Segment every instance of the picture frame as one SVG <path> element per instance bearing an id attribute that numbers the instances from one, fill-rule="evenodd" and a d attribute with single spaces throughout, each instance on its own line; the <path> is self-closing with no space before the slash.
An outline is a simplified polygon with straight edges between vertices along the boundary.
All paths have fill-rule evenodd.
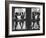
<path id="1" fill-rule="evenodd" d="M 5 1 L 5 37 L 41 36 L 40 35 L 45 35 L 45 3 L 42 3 L 43 2 Z M 19 19 L 19 22 L 16 22 L 16 20 L 15 20 L 15 25 L 17 23 L 18 24 L 18 27 L 17 30 L 14 30 L 15 28 L 14 28 L 15 26 L 13 28 L 13 25 L 14 25 L 14 21 L 13 21 L 14 13 L 16 15 L 16 12 L 20 12 L 17 14 L 18 15 L 16 19 L 18 18 Z M 24 14 L 24 20 L 23 20 L 23 18 L 22 18 L 23 21 L 22 21 L 22 25 L 25 26 L 23 25 L 24 24 L 26 25 L 26 29 L 22 29 L 22 28 L 18 30 L 19 27 L 19 24 L 21 24 L 21 21 L 20 21 L 20 16 L 22 16 L 22 15 L 20 15 L 21 14 L 21 12 L 24 12 L 23 14 Z M 37 28 L 37 24 L 36 27 L 34 27 L 32 26 L 32 27 L 30 27 L 30 23 L 33 23 L 33 24 L 35 23 L 34 21 L 36 21 L 40 26 Z M 40 18 L 38 18 L 38 19 L 40 22 L 38 22 L 36 20 L 34 20 L 34 17 L 32 17 L 33 15 L 36 15 L 39 14 Z M 40 11 L 37 11 L 37 10 L 40 10 Z M 22 11 L 23 9 L 24 11 Z M 36 14 L 34 12 L 36 12 Z M 25 22 L 23 22 L 25 20 Z M 32 16 L 29 15 L 32 15 Z M 25 10 L 27 10 L 25 11 Z M 37 12 L 39 12 L 37 13 Z M 32 13 L 34 13 L 32 14 Z M 25 13 L 26 12 L 26 13 Z M 20 15 L 20 16 L 19 16 Z M 28 19 L 29 18 L 29 19 Z M 36 18 L 37 19 L 37 18 Z M 32 20 L 33 19 L 33 20 Z M 17 20 L 18 21 L 18 20 Z M 20 23 L 19 23 L 20 22 Z M 40 24 L 39 23 L 40 23 Z"/>

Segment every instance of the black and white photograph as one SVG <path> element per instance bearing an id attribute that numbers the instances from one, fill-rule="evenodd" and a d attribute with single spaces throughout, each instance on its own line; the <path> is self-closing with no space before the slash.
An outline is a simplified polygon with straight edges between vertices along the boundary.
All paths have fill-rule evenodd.
<path id="1" fill-rule="evenodd" d="M 28 30 L 26 31 L 31 30 L 40 30 L 40 8 L 35 7 L 29 8 L 24 8 L 12 7 L 12 30 L 15 31 L 23 31 Z"/>
<path id="2" fill-rule="evenodd" d="M 44 35 L 44 22 L 43 24 L 44 20 L 44 3 L 37 3 L 33 2 L 35 3 L 31 2 L 30 3 L 28 2 L 21 2 L 17 3 L 13 2 L 15 3 L 12 2 L 10 3 L 8 3 L 8 7 L 7 11 L 8 9 L 7 15 L 8 13 L 8 20 L 7 18 L 8 22 L 7 29 L 8 33 L 7 31 L 9 37 L 10 36 L 18 36 L 16 35 L 20 36 L 24 36 L 29 35 L 29 36 L 38 35 Z"/>

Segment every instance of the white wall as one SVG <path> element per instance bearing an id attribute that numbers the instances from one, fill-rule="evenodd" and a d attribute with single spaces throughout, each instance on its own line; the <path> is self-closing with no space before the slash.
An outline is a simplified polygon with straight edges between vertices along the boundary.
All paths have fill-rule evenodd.
<path id="1" fill-rule="evenodd" d="M 5 38 L 5 0 L 0 0 L 0 38 Z M 45 36 L 30 36 L 30 37 L 18 37 L 18 38 L 46 38 L 46 35 Z M 25 1 L 30 1 L 30 2 L 46 2 L 46 0 L 25 0 Z M 17 0 L 17 1 L 24 1 L 24 0 Z M 46 14 L 46 13 L 45 13 Z M 46 15 L 45 15 L 46 16 Z M 45 19 L 46 19 L 46 18 Z M 45 21 L 46 21 L 46 20 Z M 46 25 L 46 24 L 45 24 Z M 45 27 L 46 27 L 46 26 Z"/>

